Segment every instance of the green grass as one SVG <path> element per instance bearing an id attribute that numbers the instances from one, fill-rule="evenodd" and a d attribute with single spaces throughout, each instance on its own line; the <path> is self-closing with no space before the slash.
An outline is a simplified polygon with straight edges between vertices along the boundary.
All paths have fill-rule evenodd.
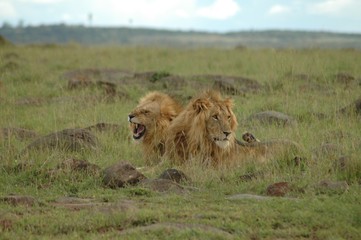
<path id="1" fill-rule="evenodd" d="M 76 45 L 50 46 L 9 46 L 0 48 L 0 128 L 13 127 L 30 129 L 42 135 L 68 128 L 85 127 L 101 122 L 116 123 L 122 127 L 116 132 L 95 133 L 100 143 L 99 149 L 74 152 L 58 150 L 37 150 L 25 155 L 18 155 L 32 140 L 20 140 L 13 136 L 6 138 L 0 135 L 0 198 L 12 194 L 33 196 L 37 201 L 33 207 L 13 206 L 0 201 L 0 239 L 95 239 L 104 238 L 155 239 L 355 239 L 361 238 L 361 147 L 360 115 L 340 116 L 335 112 L 360 97 L 361 61 L 361 51 L 307 49 L 301 50 L 246 49 L 242 50 L 208 49 L 177 49 L 134 47 L 84 47 Z M 298 142 L 303 148 L 304 166 L 295 166 L 281 158 L 275 158 L 264 164 L 245 163 L 235 167 L 206 168 L 197 164 L 174 166 L 167 162 L 154 166 L 145 166 L 140 149 L 130 141 L 127 125 L 127 115 L 136 105 L 138 99 L 149 90 L 138 84 L 120 87 L 127 93 L 128 98 L 114 98 L 111 102 L 104 98 L 103 90 L 96 87 L 67 90 L 67 80 L 62 76 L 65 72 L 83 68 L 114 68 L 133 72 L 153 71 L 184 76 L 211 74 L 249 77 L 258 81 L 265 87 L 260 92 L 230 97 L 235 101 L 235 112 L 239 122 L 238 139 L 243 131 L 251 131 L 258 139 L 285 138 Z M 64 172 L 53 178 L 48 176 L 48 171 L 67 158 L 84 159 L 99 166 L 103 169 L 121 160 L 125 160 L 137 167 L 145 167 L 141 170 L 148 178 L 157 178 L 167 167 L 175 167 L 185 172 L 192 180 L 186 185 L 195 189 L 181 195 L 171 193 L 161 194 L 138 186 L 115 190 L 106 188 L 102 185 L 100 177 L 79 173 Z M 293 127 L 268 126 L 244 122 L 251 114 L 265 110 L 276 110 L 293 116 L 299 123 Z M 243 193 L 265 195 L 267 185 L 286 180 L 292 188 L 285 197 L 262 200 L 227 200 L 228 196 Z M 53 205 L 54 201 L 65 196 L 88 198 L 111 205 L 111 208 L 102 206 L 74 211 Z M 336 192 L 320 193 L 315 186 L 320 180 L 347 181 L 349 188 L 345 193 Z M 313 151 L 323 143 L 334 143 L 343 151 L 313 157 Z M 335 80 L 334 74 L 345 71 L 355 77 L 349 84 Z M 335 161 L 342 155 L 349 156 L 345 169 L 335 167 Z M 187 87 L 177 93 L 187 97 L 195 94 L 200 90 Z M 255 173 L 258 177 L 249 181 L 241 181 L 240 175 Z M 31 163 L 19 172 L 13 168 L 20 163 Z M 312 113 L 322 113 L 328 116 L 322 120 L 316 117 Z M 309 79 L 293 77 L 298 74 L 307 74 Z M 6 67 L 9 62 L 13 62 L 14 68 Z M 129 208 L 118 207 L 125 202 Z M 5 57 L 13 52 L 15 57 Z"/>

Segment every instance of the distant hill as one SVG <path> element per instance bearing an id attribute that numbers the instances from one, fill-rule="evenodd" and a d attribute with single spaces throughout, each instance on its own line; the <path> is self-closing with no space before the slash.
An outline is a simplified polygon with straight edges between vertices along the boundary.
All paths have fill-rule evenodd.
<path id="1" fill-rule="evenodd" d="M 81 44 L 92 45 L 147 45 L 158 46 L 181 47 L 224 47 L 229 48 L 240 47 L 251 47 L 262 48 L 266 47 L 277 48 L 354 48 L 361 49 L 361 34 L 349 34 L 325 32 L 289 31 L 272 30 L 266 31 L 244 31 L 221 34 L 216 33 L 189 31 L 177 31 L 137 28 L 129 28 L 121 27 L 117 28 L 70 26 L 61 24 L 59 25 L 45 25 L 33 27 L 15 27 L 3 26 L 0 30 L 0 34 L 14 44 L 43 44 L 47 43 L 64 44 L 73 42 Z"/>

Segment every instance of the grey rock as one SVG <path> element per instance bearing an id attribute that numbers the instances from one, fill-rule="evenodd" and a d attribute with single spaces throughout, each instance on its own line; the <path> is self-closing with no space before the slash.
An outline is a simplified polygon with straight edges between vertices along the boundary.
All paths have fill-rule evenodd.
<path id="1" fill-rule="evenodd" d="M 166 179 L 146 179 L 141 182 L 140 186 L 148 188 L 152 190 L 153 191 L 165 193 L 175 193 L 180 194 L 185 192 L 186 191 L 185 188 L 178 184 L 170 180 Z"/>
<path id="2" fill-rule="evenodd" d="M 256 113 L 252 115 L 248 118 L 248 121 L 254 121 L 254 120 L 258 121 L 263 124 L 275 124 L 281 126 L 293 126 L 297 124 L 296 120 L 289 116 L 283 113 L 275 111 L 264 111 L 262 112 Z"/>
<path id="3" fill-rule="evenodd" d="M 173 181 L 177 183 L 188 181 L 189 181 L 189 179 L 182 171 L 175 169 L 166 169 L 159 177 L 159 179 L 165 179 Z"/>
<path id="4" fill-rule="evenodd" d="M 36 199 L 30 196 L 14 195 L 7 195 L 9 196 L 1 197 L 0 196 L 0 201 L 2 201 L 10 204 L 14 206 L 23 205 L 28 206 L 32 206 L 37 202 Z"/>
<path id="5" fill-rule="evenodd" d="M 79 151 L 85 149 L 96 149 L 98 145 L 98 141 L 97 137 L 87 130 L 83 129 L 66 129 L 61 131 L 53 133 L 37 139 L 26 147 L 23 152 L 34 149 L 38 149 L 51 148 L 49 149 L 58 148 L 64 150 Z"/>
<path id="6" fill-rule="evenodd" d="M 320 193 L 327 194 L 341 194 L 345 192 L 349 189 L 349 186 L 347 182 L 345 181 L 335 181 L 327 180 L 323 180 L 321 181 L 315 185 L 315 189 Z"/>
<path id="7" fill-rule="evenodd" d="M 107 186 L 111 188 L 125 187 L 125 186 L 129 185 L 133 185 L 137 184 L 142 180 L 146 179 L 147 178 L 134 167 L 128 163 L 123 161 L 120 162 L 115 164 L 107 168 L 103 171 L 103 183 Z"/>

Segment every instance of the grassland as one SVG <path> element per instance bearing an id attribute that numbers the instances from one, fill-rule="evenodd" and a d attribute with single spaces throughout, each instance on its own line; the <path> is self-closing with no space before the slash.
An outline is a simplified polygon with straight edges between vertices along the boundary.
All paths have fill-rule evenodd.
<path id="1" fill-rule="evenodd" d="M 0 239 L 193 239 L 361 239 L 361 125 L 359 113 L 340 114 L 338 110 L 359 98 L 361 90 L 361 52 L 354 50 L 326 50 L 314 49 L 304 50 L 244 49 L 240 50 L 210 49 L 182 49 L 127 47 L 94 47 L 45 45 L 41 46 L 1 46 L 0 54 L 0 128 L 27 128 L 41 136 L 64 129 L 87 127 L 101 122 L 117 124 L 121 127 L 117 131 L 96 132 L 100 144 L 96 150 L 67 151 L 59 149 L 36 150 L 26 154 L 19 154 L 34 139 L 20 139 L 13 135 L 0 134 L 0 199 Z M 265 164 L 242 163 L 236 168 L 205 168 L 197 164 L 174 166 L 167 162 L 153 166 L 146 166 L 139 149 L 130 140 L 127 125 L 127 115 L 136 105 L 139 98 L 151 89 L 158 89 L 177 96 L 184 101 L 201 90 L 187 85 L 176 90 L 166 87 L 136 81 L 116 86 L 116 95 L 110 98 L 104 94 L 104 89 L 94 86 L 68 90 L 68 81 L 63 74 L 78 69 L 116 69 L 126 72 L 164 72 L 186 77 L 197 75 L 212 75 L 241 76 L 257 80 L 263 86 L 260 90 L 231 96 L 235 102 L 235 110 L 239 123 L 238 136 L 247 129 L 261 140 L 284 138 L 298 142 L 303 148 L 301 166 L 296 166 L 285 159 L 271 159 Z M 49 179 L 49 171 L 67 158 L 84 159 L 103 168 L 124 159 L 137 167 L 149 178 L 155 178 L 167 168 L 174 167 L 184 172 L 192 181 L 184 184 L 191 189 L 184 194 L 160 193 L 138 186 L 115 189 L 104 188 L 100 177 L 85 173 L 64 171 L 55 177 Z M 246 122 L 249 115 L 265 110 L 273 110 L 285 113 L 297 120 L 297 125 L 286 127 Z M 241 194 L 266 195 L 267 186 L 277 182 L 287 182 L 291 187 L 284 197 L 271 197 L 260 200 L 255 198 L 233 200 L 229 197 Z M 69 208 L 54 204 L 64 197 L 72 197 L 98 203 L 84 208 Z M 3 199 L 11 194 L 30 196 L 36 200 L 34 205 L 10 204 Z M 325 180 L 335 183 L 345 180 L 348 188 L 319 190 L 319 182 Z M 318 151 L 324 143 L 333 144 L 333 151 Z M 202 83 L 211 87 L 213 83 L 205 78 Z M 247 175 L 257 176 L 246 180 L 241 176 Z M 342 72 L 349 78 L 335 77 Z M 340 163 L 340 158 L 348 160 Z"/>

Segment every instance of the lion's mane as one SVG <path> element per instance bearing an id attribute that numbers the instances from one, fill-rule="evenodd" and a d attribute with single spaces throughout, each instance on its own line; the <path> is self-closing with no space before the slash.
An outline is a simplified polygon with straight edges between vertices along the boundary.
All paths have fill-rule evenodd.
<path id="1" fill-rule="evenodd" d="M 197 97 L 193 98 L 185 108 L 172 122 L 167 131 L 166 146 L 166 157 L 170 160 L 176 163 L 182 163 L 188 161 L 199 161 L 206 164 L 217 165 L 222 162 L 234 160 L 237 146 L 235 137 L 235 133 L 237 126 L 237 119 L 233 112 L 233 103 L 231 99 L 223 99 L 221 95 L 218 91 L 208 90 L 202 93 Z M 215 141 L 225 139 L 225 141 Z M 222 136 L 223 132 L 227 134 Z"/>
<path id="2" fill-rule="evenodd" d="M 135 109 L 128 115 L 129 127 L 135 140 L 138 140 L 136 134 L 136 127 L 142 126 L 144 129 L 144 136 L 142 135 L 140 143 L 142 147 L 144 156 L 147 162 L 152 163 L 157 162 L 164 153 L 165 133 L 171 122 L 181 111 L 182 107 L 175 99 L 164 93 L 155 91 L 147 94 L 139 100 L 139 103 Z"/>

